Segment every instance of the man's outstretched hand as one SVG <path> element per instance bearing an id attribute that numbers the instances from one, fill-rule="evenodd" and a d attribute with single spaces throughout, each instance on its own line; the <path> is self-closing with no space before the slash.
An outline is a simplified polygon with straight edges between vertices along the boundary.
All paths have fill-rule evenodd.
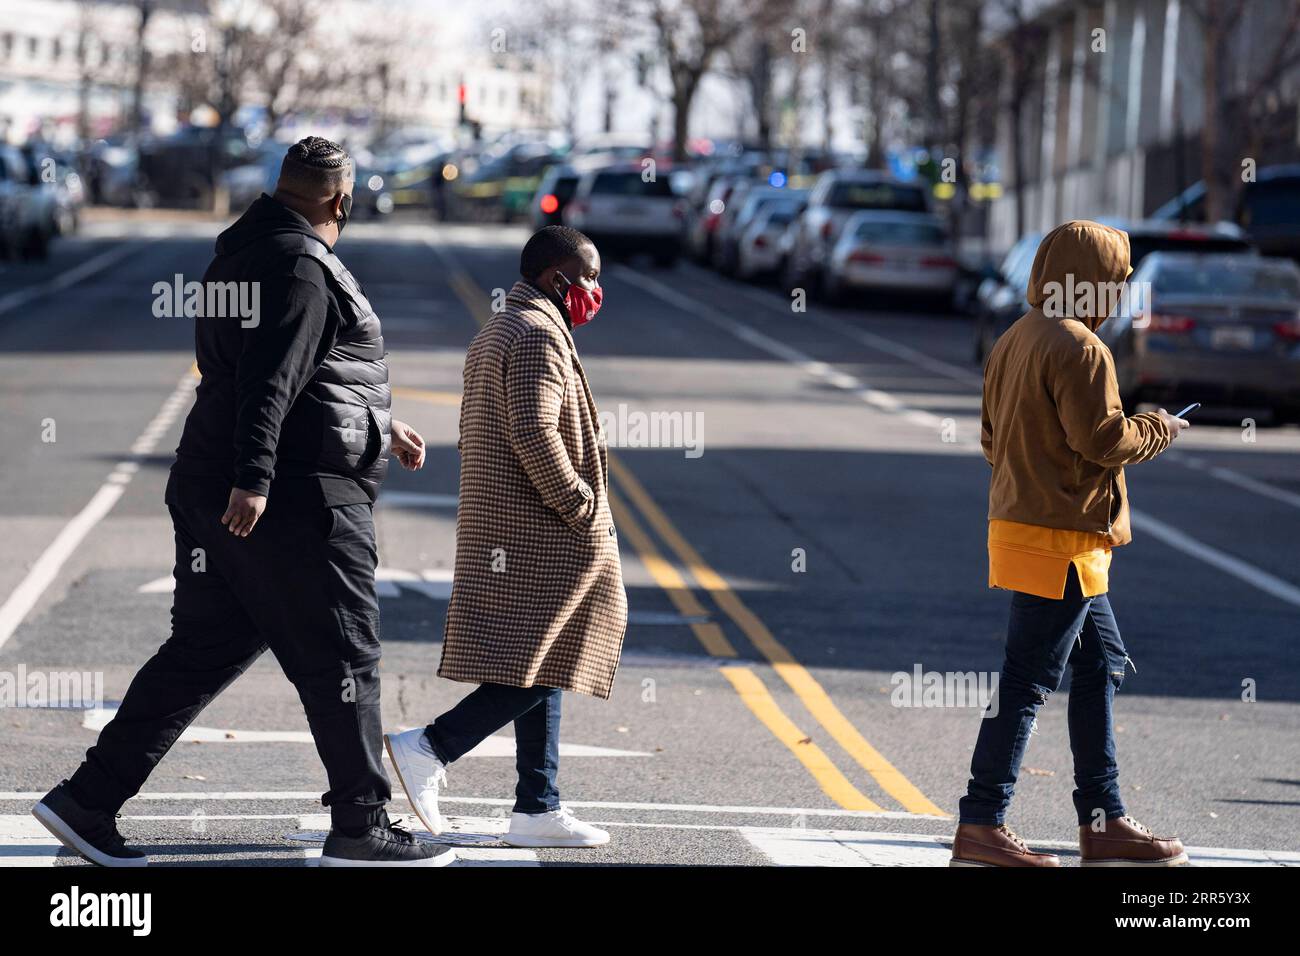
<path id="1" fill-rule="evenodd" d="M 267 501 L 266 496 L 257 494 L 238 488 L 232 488 L 227 508 L 220 521 L 231 533 L 241 537 L 248 537 L 265 509 Z"/>
<path id="2" fill-rule="evenodd" d="M 1189 421 L 1179 418 L 1167 412 L 1164 408 L 1160 408 L 1157 413 L 1168 429 L 1171 436 L 1171 441 L 1177 439 L 1181 432 L 1189 426 Z"/>
<path id="3" fill-rule="evenodd" d="M 425 462 L 426 450 L 424 440 L 413 428 L 401 421 L 393 419 L 390 427 L 392 453 L 398 458 L 401 465 L 408 470 L 420 470 Z"/>

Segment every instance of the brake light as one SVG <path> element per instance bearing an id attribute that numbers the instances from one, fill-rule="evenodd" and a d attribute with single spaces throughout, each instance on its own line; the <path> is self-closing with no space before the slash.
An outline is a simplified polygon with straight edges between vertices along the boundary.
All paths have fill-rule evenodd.
<path id="1" fill-rule="evenodd" d="M 1274 331 L 1278 338 L 1288 342 L 1300 342 L 1300 316 L 1288 320 L 1279 322 L 1274 325 Z"/>
<path id="2" fill-rule="evenodd" d="M 1149 331 L 1170 334 L 1184 334 L 1190 332 L 1195 325 L 1195 320 L 1187 316 L 1163 314 L 1151 314 L 1146 327 Z"/>
<path id="3" fill-rule="evenodd" d="M 766 248 L 768 244 L 768 241 L 766 237 L 762 235 L 755 236 L 753 243 L 754 247 L 759 248 Z"/>
<path id="4" fill-rule="evenodd" d="M 828 219 L 822 226 L 821 231 L 821 237 L 824 239 L 830 239 L 833 231 L 833 221 Z"/>
<path id="5" fill-rule="evenodd" d="M 559 204 L 558 197 L 553 194 L 548 194 L 543 196 L 540 202 L 540 208 L 543 213 L 552 214 L 558 210 Z"/>
<path id="6" fill-rule="evenodd" d="M 848 258 L 850 261 L 868 264 L 880 264 L 885 262 L 885 258 L 879 254 L 858 250 L 849 254 Z"/>
<path id="7" fill-rule="evenodd" d="M 923 267 L 946 268 L 953 268 L 957 265 L 956 261 L 952 257 L 944 256 L 929 256 L 920 258 L 920 265 Z"/>

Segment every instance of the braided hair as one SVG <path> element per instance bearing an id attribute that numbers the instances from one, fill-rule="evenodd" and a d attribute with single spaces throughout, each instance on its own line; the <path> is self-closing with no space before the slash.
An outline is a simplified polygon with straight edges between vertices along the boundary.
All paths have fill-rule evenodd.
<path id="1" fill-rule="evenodd" d="M 542 272 L 571 258 L 579 255 L 579 251 L 583 246 L 594 245 L 591 239 L 578 230 L 563 225 L 551 225 L 538 230 L 525 244 L 520 256 L 520 271 L 522 278 L 531 283 L 535 283 Z"/>
<path id="2" fill-rule="evenodd" d="M 351 158 L 339 144 L 318 136 L 309 136 L 290 146 L 283 160 L 280 173 L 280 188 L 303 197 L 319 197 L 336 194 L 353 175 Z"/>

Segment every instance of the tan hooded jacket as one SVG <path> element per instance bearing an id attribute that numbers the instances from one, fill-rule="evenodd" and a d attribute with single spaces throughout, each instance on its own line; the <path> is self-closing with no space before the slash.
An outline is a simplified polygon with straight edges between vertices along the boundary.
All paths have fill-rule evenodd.
<path id="1" fill-rule="evenodd" d="M 1090 221 L 1070 221 L 1049 232 L 1038 248 L 1026 292 L 1031 308 L 995 343 L 986 365 L 982 411 L 982 447 L 993 469 L 988 517 L 1051 528 L 1104 534 L 1112 547 L 1129 543 L 1131 534 L 1123 466 L 1151 459 L 1167 448 L 1173 437 L 1155 412 L 1126 417 L 1122 409 L 1112 356 L 1095 331 L 1108 315 L 1103 292 L 1120 287 L 1130 272 L 1129 239 L 1122 231 Z"/>

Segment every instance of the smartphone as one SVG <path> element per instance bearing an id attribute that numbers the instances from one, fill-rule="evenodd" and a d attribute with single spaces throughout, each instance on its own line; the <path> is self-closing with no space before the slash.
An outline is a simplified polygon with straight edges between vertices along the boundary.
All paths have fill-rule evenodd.
<path id="1" fill-rule="evenodd" d="M 1178 413 L 1175 417 L 1182 418 L 1191 412 L 1201 407 L 1201 403 L 1197 402 L 1189 405 Z"/>

